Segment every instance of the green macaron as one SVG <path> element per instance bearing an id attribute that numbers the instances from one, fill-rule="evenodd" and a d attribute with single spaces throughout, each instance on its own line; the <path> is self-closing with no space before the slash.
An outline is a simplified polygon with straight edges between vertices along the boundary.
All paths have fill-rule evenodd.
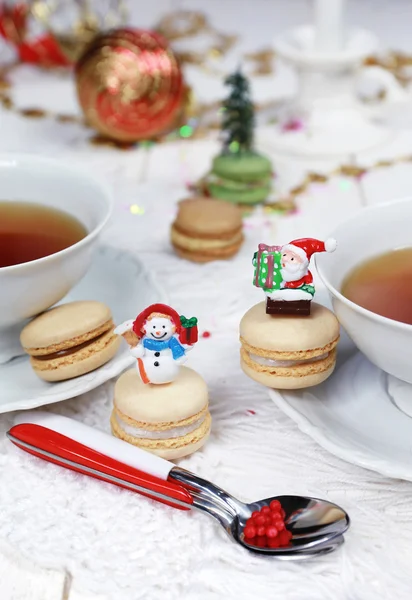
<path id="1" fill-rule="evenodd" d="M 267 198 L 271 191 L 271 178 L 267 178 L 251 183 L 236 181 L 217 177 L 212 174 L 208 178 L 207 185 L 210 195 L 214 198 L 219 199 L 238 204 L 255 204 L 263 201 Z"/>
<path id="2" fill-rule="evenodd" d="M 246 152 L 244 153 L 231 153 L 218 155 L 214 158 L 212 166 L 212 173 L 226 179 L 249 182 L 264 179 L 272 174 L 272 166 L 268 158 L 255 152 Z"/>
<path id="3" fill-rule="evenodd" d="M 211 172 L 207 178 L 207 188 L 212 197 L 239 204 L 256 204 L 264 201 L 270 194 L 272 187 L 272 166 L 268 158 L 250 150 L 250 152 L 222 154 L 214 158 Z"/>

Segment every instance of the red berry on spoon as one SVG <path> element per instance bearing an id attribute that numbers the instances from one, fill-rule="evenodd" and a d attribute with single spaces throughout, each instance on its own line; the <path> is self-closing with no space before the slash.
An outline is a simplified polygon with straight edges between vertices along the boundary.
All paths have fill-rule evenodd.
<path id="1" fill-rule="evenodd" d="M 256 535 L 256 528 L 252 526 L 246 526 L 244 530 L 244 537 L 248 539 L 254 538 Z"/>
<path id="2" fill-rule="evenodd" d="M 270 525 L 266 527 L 266 536 L 269 538 L 273 538 L 277 537 L 278 533 L 278 529 L 274 526 L 272 525 Z"/>
<path id="3" fill-rule="evenodd" d="M 270 503 L 270 510 L 273 512 L 278 512 L 282 510 L 281 503 L 278 501 L 280 500 L 272 500 Z"/>

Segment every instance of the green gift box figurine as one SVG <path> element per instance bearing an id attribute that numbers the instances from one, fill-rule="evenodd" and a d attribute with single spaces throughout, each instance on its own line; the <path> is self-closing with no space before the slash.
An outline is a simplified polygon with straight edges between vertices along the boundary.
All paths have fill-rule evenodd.
<path id="1" fill-rule="evenodd" d="M 303 238 L 295 240 L 283 246 L 269 246 L 265 244 L 259 244 L 258 249 L 253 258 L 254 274 L 254 285 L 263 289 L 267 298 L 266 305 L 266 313 L 272 315 L 276 314 L 291 315 L 310 315 L 310 304 L 315 292 L 313 284 L 313 277 L 309 269 L 309 263 L 313 254 L 319 252 L 332 252 L 337 248 L 335 239 L 329 239 L 324 242 L 313 238 Z"/>

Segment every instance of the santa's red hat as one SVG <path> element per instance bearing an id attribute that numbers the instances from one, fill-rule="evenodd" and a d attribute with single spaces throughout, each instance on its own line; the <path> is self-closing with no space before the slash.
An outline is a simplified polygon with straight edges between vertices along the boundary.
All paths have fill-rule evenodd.
<path id="1" fill-rule="evenodd" d="M 313 238 L 304 238 L 295 240 L 282 247 L 282 252 L 287 251 L 287 250 L 293 252 L 302 258 L 308 261 L 314 253 L 323 252 L 332 252 L 336 249 L 337 243 L 333 238 L 328 239 L 324 242 Z"/>
<path id="2" fill-rule="evenodd" d="M 153 313 L 160 313 L 166 315 L 170 317 L 176 329 L 176 333 L 180 335 L 181 328 L 180 317 L 178 313 L 168 305 L 157 303 L 149 306 L 140 313 L 136 318 L 133 324 L 133 330 L 136 335 L 140 338 L 144 336 L 143 326 L 148 317 Z"/>

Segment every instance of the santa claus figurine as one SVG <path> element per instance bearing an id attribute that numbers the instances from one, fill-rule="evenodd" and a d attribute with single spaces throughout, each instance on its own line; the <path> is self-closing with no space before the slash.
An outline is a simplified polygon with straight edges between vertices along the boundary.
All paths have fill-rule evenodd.
<path id="1" fill-rule="evenodd" d="M 179 373 L 180 367 L 187 359 L 186 352 L 190 350 L 197 341 L 197 319 L 193 317 L 189 319 L 179 315 L 175 310 L 165 304 L 153 304 L 146 308 L 133 320 L 128 320 L 117 327 L 114 331 L 117 335 L 122 335 L 130 345 L 130 351 L 133 357 L 137 359 L 136 367 L 141 381 L 146 384 L 165 384 L 174 381 Z"/>
<path id="2" fill-rule="evenodd" d="M 335 239 L 329 239 L 324 242 L 313 238 L 301 238 L 293 241 L 283 246 L 267 246 L 260 243 L 258 252 L 254 256 L 255 273 L 254 278 L 254 284 L 263 289 L 267 297 L 266 313 L 271 314 L 291 314 L 310 315 L 310 303 L 314 295 L 313 277 L 309 269 L 309 263 L 313 253 L 324 252 L 332 252 L 337 248 Z"/>

